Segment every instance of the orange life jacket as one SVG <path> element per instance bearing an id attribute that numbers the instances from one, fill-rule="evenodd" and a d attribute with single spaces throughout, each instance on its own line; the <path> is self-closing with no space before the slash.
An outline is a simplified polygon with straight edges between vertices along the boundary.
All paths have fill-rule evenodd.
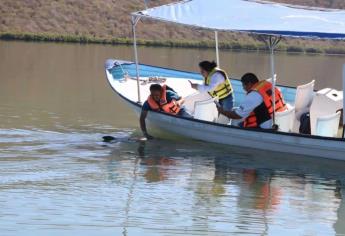
<path id="1" fill-rule="evenodd" d="M 252 89 L 248 94 L 253 91 L 257 91 L 261 95 L 263 99 L 263 103 L 256 107 L 244 121 L 244 127 L 249 128 L 257 128 L 263 123 L 269 120 L 273 117 L 272 84 L 265 80 L 259 82 L 255 85 L 254 85 Z M 287 108 L 283 98 L 282 94 L 278 88 L 275 88 L 275 111 L 280 112 L 286 110 Z"/>
<path id="2" fill-rule="evenodd" d="M 168 103 L 166 96 L 167 88 L 166 84 L 165 86 L 164 84 L 162 88 L 162 94 L 159 103 L 158 103 L 153 99 L 151 95 L 149 96 L 147 100 L 149 105 L 152 110 L 157 111 L 163 111 L 167 113 L 174 114 L 178 114 L 181 108 L 179 106 L 174 99 L 172 101 Z"/>

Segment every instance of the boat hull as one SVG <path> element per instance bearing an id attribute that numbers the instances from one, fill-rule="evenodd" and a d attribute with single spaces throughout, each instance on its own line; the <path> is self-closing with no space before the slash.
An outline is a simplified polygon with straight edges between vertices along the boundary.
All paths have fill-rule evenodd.
<path id="1" fill-rule="evenodd" d="M 174 134 L 193 139 L 220 144 L 235 146 L 246 148 L 300 155 L 340 160 L 345 160 L 345 143 L 343 138 L 331 138 L 291 133 L 286 133 L 268 130 L 256 129 L 246 129 L 228 125 L 219 124 L 212 122 L 174 116 L 166 113 L 149 111 L 147 118 L 147 124 L 170 134 Z M 128 98 L 121 88 L 117 88 L 125 85 L 116 81 L 111 74 L 106 70 L 107 77 L 110 84 L 114 91 L 134 110 L 138 116 L 141 110 L 141 105 Z"/>
<path id="2" fill-rule="evenodd" d="M 193 139 L 220 144 L 228 145 L 261 150 L 294 154 L 340 160 L 345 160 L 345 143 L 341 140 L 328 139 L 288 134 L 249 130 L 228 126 L 206 122 L 174 117 L 169 115 L 155 112 L 149 112 L 147 119 L 150 126 L 169 133 L 174 134 Z M 141 109 L 140 107 L 129 103 L 127 102 L 138 115 Z"/>

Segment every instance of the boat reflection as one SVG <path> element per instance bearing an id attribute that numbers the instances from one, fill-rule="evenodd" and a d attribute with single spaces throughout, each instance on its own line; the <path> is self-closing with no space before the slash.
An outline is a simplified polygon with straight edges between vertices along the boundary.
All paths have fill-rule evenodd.
<path id="1" fill-rule="evenodd" d="M 139 224 L 142 219 L 130 220 L 130 218 L 143 214 L 142 207 L 146 213 L 153 209 L 160 209 L 160 214 L 154 216 L 165 219 L 165 224 L 173 227 L 182 226 L 209 232 L 229 233 L 234 232 L 247 234 L 255 232 L 263 235 L 275 233 L 277 229 L 283 232 L 299 235 L 307 232 L 314 234 L 331 235 L 345 231 L 343 224 L 345 217 L 343 198 L 345 186 L 343 185 L 345 177 L 343 170 L 345 166 L 342 162 L 318 160 L 298 157 L 283 158 L 290 161 L 279 161 L 276 153 L 252 153 L 247 150 L 231 148 L 219 150 L 216 145 L 203 148 L 204 143 L 176 143 L 172 144 L 163 140 L 156 140 L 151 142 L 127 143 L 121 144 L 121 151 L 114 151 L 110 159 L 108 171 L 109 178 L 118 184 L 128 186 L 130 182 L 128 198 L 133 198 L 133 205 L 127 203 L 128 222 L 135 221 Z M 140 197 L 141 201 L 147 201 L 145 207 L 135 200 Z M 183 215 L 180 222 L 176 215 Z M 137 150 L 135 153 L 129 150 Z"/>
<path id="2" fill-rule="evenodd" d="M 165 156 L 158 155 L 156 156 L 149 156 L 145 155 L 145 150 L 146 142 L 139 142 L 138 153 L 138 154 L 140 158 L 140 163 L 143 167 L 145 169 L 144 172 L 143 176 L 145 177 L 146 181 L 150 183 L 153 182 L 158 182 L 166 180 L 169 178 L 169 167 L 171 166 L 175 166 L 177 161 L 172 158 Z"/>

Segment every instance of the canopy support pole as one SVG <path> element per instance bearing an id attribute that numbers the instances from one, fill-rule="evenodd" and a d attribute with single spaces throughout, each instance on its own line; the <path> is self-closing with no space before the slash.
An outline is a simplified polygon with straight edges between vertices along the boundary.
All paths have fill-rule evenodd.
<path id="1" fill-rule="evenodd" d="M 275 122 L 275 94 L 276 96 L 275 91 L 276 80 L 275 77 L 275 69 L 274 52 L 274 47 L 270 47 L 270 65 L 271 69 L 272 87 L 272 103 L 273 109 L 272 126 L 274 127 L 276 123 Z"/>
<path id="2" fill-rule="evenodd" d="M 272 118 L 273 124 L 272 126 L 275 130 L 276 126 L 275 116 L 276 100 L 276 96 L 275 91 L 276 85 L 275 66 L 274 51 L 281 40 L 283 38 L 280 36 L 273 36 L 271 34 L 265 42 L 268 47 L 270 51 L 270 64 L 272 83 L 272 100 L 273 114 Z"/>
<path id="3" fill-rule="evenodd" d="M 132 14 L 132 20 L 131 18 L 132 24 L 133 42 L 134 52 L 136 68 L 137 87 L 138 99 L 138 101 L 137 101 L 140 105 L 141 101 L 140 89 L 139 76 L 139 68 L 138 55 L 137 48 L 136 31 L 136 26 L 139 20 L 140 20 L 140 16 L 133 16 Z"/>
<path id="4" fill-rule="evenodd" d="M 215 44 L 216 50 L 216 60 L 218 67 L 220 66 L 219 55 L 219 50 L 218 35 L 218 31 L 215 31 L 215 40 L 216 46 Z"/>
<path id="5" fill-rule="evenodd" d="M 145 9 L 148 9 L 148 1 L 150 0 L 144 0 Z"/>
<path id="6" fill-rule="evenodd" d="M 343 138 L 345 138 L 345 115 L 344 111 L 345 105 L 345 99 L 344 101 L 345 95 L 345 63 L 343 66 L 343 113 L 342 111 L 343 117 Z"/>

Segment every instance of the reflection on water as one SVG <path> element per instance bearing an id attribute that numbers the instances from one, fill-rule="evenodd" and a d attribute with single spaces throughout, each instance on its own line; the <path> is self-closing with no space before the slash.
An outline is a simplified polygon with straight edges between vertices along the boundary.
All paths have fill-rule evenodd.
<path id="1" fill-rule="evenodd" d="M 137 118 L 111 91 L 104 77 L 103 64 L 106 58 L 115 57 L 125 59 L 131 59 L 131 48 L 93 45 L 44 44 L 0 42 L 0 123 L 0 235 L 218 235 L 345 235 L 345 173 L 345 163 L 254 150 L 220 146 L 195 141 L 181 140 L 174 141 L 161 139 L 145 142 L 137 142 L 138 130 Z M 278 74 L 284 84 L 293 85 L 307 81 L 315 75 L 329 79 L 320 81 L 322 86 L 337 87 L 340 83 L 342 57 L 302 56 L 281 54 L 277 56 Z M 187 50 L 141 48 L 141 60 L 146 63 L 195 71 L 198 60 L 213 57 L 213 50 Z M 222 52 L 222 62 L 229 62 L 229 68 L 233 75 L 239 76 L 248 70 L 254 71 L 263 76 L 268 75 L 267 54 Z M 111 135 L 116 138 L 114 142 L 104 144 L 101 140 L 103 135 Z"/>
<path id="2" fill-rule="evenodd" d="M 139 143 L 137 160 L 133 160 L 133 177 L 137 184 L 142 181 L 143 186 L 138 187 L 138 203 L 131 206 L 133 216 L 141 220 L 134 220 L 130 228 L 140 225 L 144 228 L 153 224 L 157 226 L 153 230 L 174 234 L 180 233 L 225 235 L 229 233 L 271 235 L 281 234 L 292 235 L 333 235 L 335 231 L 342 232 L 337 226 L 344 216 L 341 213 L 341 194 L 344 164 L 336 162 L 292 159 L 293 163 L 285 161 L 274 161 L 274 154 L 271 159 L 266 157 L 265 152 L 254 156 L 250 153 L 241 153 L 241 150 L 223 149 L 213 153 L 208 149 L 198 148 L 199 144 L 194 144 L 187 150 L 183 143 L 172 149 L 165 146 L 163 142 Z M 139 202 L 144 199 L 148 202 L 154 202 L 154 206 L 144 206 Z M 322 165 L 326 165 L 322 172 L 318 171 Z M 147 218 L 152 212 L 156 217 Z M 255 162 L 255 158 L 260 158 L 261 162 Z M 232 151 L 238 154 L 231 155 Z"/>
<path id="3" fill-rule="evenodd" d="M 309 159 L 298 157 L 285 157 L 285 161 L 277 159 L 282 154 L 259 152 L 255 153 L 235 148 L 226 148 L 215 145 L 206 145 L 200 142 L 176 142 L 172 144 L 166 140 L 156 140 L 148 142 L 136 142 L 131 139 L 131 131 L 121 130 L 111 133 L 116 137 L 116 141 L 111 143 L 100 142 L 102 136 L 110 131 L 102 129 L 91 130 L 82 132 L 72 131 L 67 133 L 39 130 L 1 130 L 0 175 L 0 209 L 0 231 L 6 235 L 57 235 L 73 233 L 95 235 L 224 235 L 235 234 L 252 235 L 332 235 L 345 233 L 343 225 L 344 219 L 344 163 L 340 162 Z"/>

